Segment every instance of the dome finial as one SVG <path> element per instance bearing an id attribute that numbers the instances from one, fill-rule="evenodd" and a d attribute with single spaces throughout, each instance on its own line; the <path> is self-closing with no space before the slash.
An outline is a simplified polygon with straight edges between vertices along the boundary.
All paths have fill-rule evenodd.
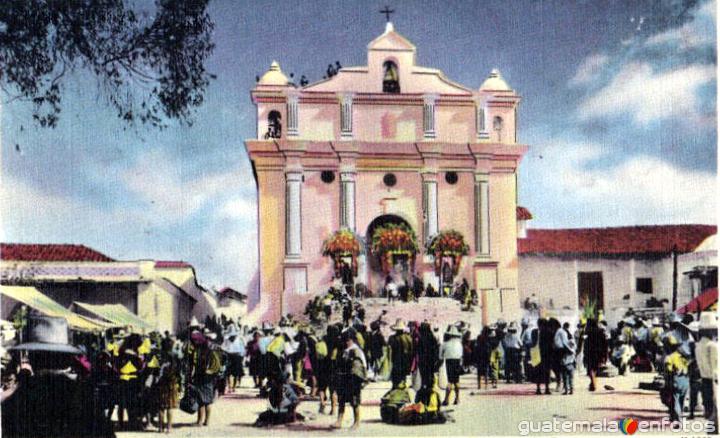
<path id="1" fill-rule="evenodd" d="M 487 79 L 483 83 L 480 88 L 482 90 L 507 91 L 511 91 L 511 89 L 502 77 L 502 76 L 498 68 L 493 68 L 490 73 Z"/>
<path id="2" fill-rule="evenodd" d="M 386 34 L 392 32 L 394 32 L 394 26 L 392 22 L 388 21 L 386 24 L 385 32 Z"/>
<path id="3" fill-rule="evenodd" d="M 259 79 L 258 83 L 261 85 L 279 85 L 283 86 L 288 85 L 288 79 L 283 73 L 278 62 L 273 60 L 267 72 Z"/>

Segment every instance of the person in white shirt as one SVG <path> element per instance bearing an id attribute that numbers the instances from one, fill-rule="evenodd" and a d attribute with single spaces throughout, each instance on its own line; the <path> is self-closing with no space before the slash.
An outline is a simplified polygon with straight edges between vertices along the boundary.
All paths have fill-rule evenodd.
<path id="1" fill-rule="evenodd" d="M 462 335 L 459 331 L 457 327 L 453 324 L 445 334 L 446 339 L 440 350 L 440 359 L 445 361 L 448 383 L 445 398 L 443 405 L 447 406 L 449 403 L 450 395 L 453 389 L 455 390 L 455 397 L 454 404 L 459 404 L 460 397 L 459 378 L 462 373 L 462 368 L 461 361 L 463 354 L 463 348 L 461 340 Z"/>
<path id="2" fill-rule="evenodd" d="M 699 331 L 700 339 L 695 345 L 695 356 L 701 379 L 701 391 L 704 409 L 704 415 L 712 426 L 715 432 L 717 432 L 717 416 L 716 395 L 714 389 L 718 382 L 718 373 L 717 369 L 718 353 L 718 343 L 717 336 L 718 332 L 717 317 L 713 312 L 704 312 L 701 314 Z"/>

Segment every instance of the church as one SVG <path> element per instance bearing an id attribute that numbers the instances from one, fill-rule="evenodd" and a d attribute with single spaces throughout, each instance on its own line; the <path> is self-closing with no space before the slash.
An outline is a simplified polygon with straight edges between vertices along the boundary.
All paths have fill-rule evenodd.
<path id="1" fill-rule="evenodd" d="M 350 272 L 353 284 L 362 284 L 378 297 L 389 277 L 417 278 L 439 290 L 465 278 L 478 294 L 483 321 L 520 317 L 518 286 L 517 224 L 517 169 L 528 147 L 517 142 L 517 112 L 520 98 L 495 69 L 479 77 L 477 89 L 452 82 L 440 70 L 416 65 L 416 47 L 387 23 L 385 31 L 367 45 L 367 66 L 345 67 L 320 82 L 299 86 L 291 82 L 275 61 L 250 93 L 257 110 L 257 137 L 244 141 L 257 184 L 260 309 L 268 320 L 287 313 L 301 314 L 307 301 Z"/>

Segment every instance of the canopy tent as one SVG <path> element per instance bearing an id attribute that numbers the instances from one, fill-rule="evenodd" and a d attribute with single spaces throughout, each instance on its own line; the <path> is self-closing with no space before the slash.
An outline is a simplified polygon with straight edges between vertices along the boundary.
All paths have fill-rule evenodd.
<path id="1" fill-rule="evenodd" d="M 73 303 L 88 311 L 118 326 L 128 326 L 143 331 L 150 331 L 154 329 L 153 326 L 130 311 L 124 306 L 120 304 L 111 304 L 95 305 L 79 302 Z"/>
<path id="2" fill-rule="evenodd" d="M 718 287 L 708 289 L 690 301 L 690 302 L 676 311 L 680 314 L 691 313 L 695 313 L 708 310 L 715 304 L 718 302 Z"/>
<path id="3" fill-rule="evenodd" d="M 72 329 L 86 331 L 104 330 L 115 325 L 111 323 L 107 323 L 82 316 L 72 312 L 33 287 L 25 286 L 1 286 L 0 291 L 4 297 L 8 297 L 24 304 L 48 316 L 65 318 Z"/>

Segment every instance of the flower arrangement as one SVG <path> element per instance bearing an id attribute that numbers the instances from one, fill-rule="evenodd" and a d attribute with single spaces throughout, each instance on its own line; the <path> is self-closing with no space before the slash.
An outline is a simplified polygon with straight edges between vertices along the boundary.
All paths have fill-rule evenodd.
<path id="1" fill-rule="evenodd" d="M 371 247 L 372 252 L 379 257 L 384 272 L 390 272 L 393 264 L 393 257 L 397 255 L 402 255 L 407 256 L 410 260 L 411 264 L 414 264 L 415 255 L 418 251 L 417 239 L 413 230 L 405 224 L 390 223 L 379 227 L 373 232 Z"/>
<path id="2" fill-rule="evenodd" d="M 433 255 L 434 259 L 436 274 L 440 275 L 442 264 L 443 257 L 451 257 L 453 261 L 453 275 L 457 275 L 462 257 L 469 254 L 469 245 L 465 243 L 463 235 L 459 232 L 451 229 L 442 231 L 430 240 L 426 248 L 426 252 Z"/>
<path id="3" fill-rule="evenodd" d="M 335 232 L 324 241 L 322 248 L 322 255 L 331 257 L 333 260 L 336 277 L 340 276 L 341 261 L 343 257 L 351 257 L 352 262 L 351 266 L 354 276 L 357 276 L 358 267 L 357 258 L 362 252 L 362 245 L 359 238 L 349 229 L 344 228 Z"/>

